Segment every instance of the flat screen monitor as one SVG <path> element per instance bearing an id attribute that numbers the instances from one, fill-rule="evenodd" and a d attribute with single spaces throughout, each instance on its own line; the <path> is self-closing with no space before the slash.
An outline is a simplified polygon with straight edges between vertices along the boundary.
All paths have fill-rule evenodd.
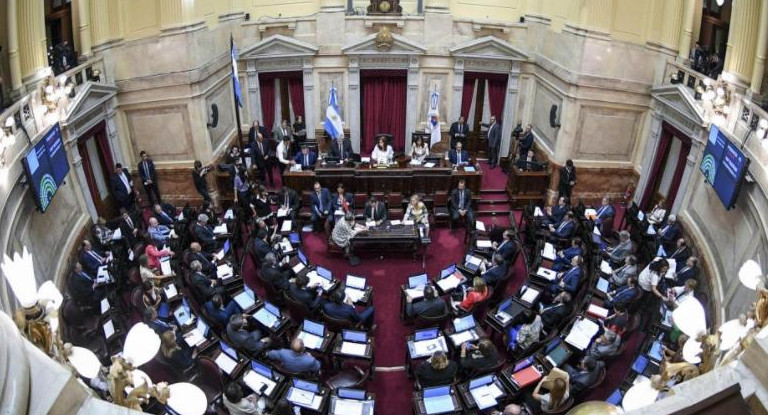
<path id="1" fill-rule="evenodd" d="M 312 334 L 316 335 L 321 337 L 324 336 L 324 325 L 320 323 L 315 322 L 311 320 L 305 319 L 303 325 L 303 331 Z"/>
<path id="2" fill-rule="evenodd" d="M 699 168 L 705 178 L 706 182 L 710 184 L 727 210 L 731 209 L 735 202 L 743 180 L 748 168 L 750 161 L 737 145 L 730 140 L 713 124 L 710 128 L 709 136 Z"/>
<path id="3" fill-rule="evenodd" d="M 47 131 L 44 135 L 28 152 L 22 159 L 22 164 L 37 206 L 40 211 L 45 212 L 48 208 L 55 194 L 69 172 L 69 166 L 66 153 L 61 136 L 61 131 L 58 122 Z"/>

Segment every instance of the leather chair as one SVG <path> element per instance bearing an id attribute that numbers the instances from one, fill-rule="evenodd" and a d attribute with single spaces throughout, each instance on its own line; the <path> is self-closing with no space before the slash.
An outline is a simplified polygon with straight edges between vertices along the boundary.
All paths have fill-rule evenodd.
<path id="1" fill-rule="evenodd" d="M 442 329 L 446 322 L 451 318 L 451 314 L 447 311 L 443 314 L 438 316 L 430 317 L 432 316 L 417 316 L 413 321 L 414 327 L 417 329 L 421 329 L 433 327 L 437 327 Z"/>
<path id="2" fill-rule="evenodd" d="M 281 307 L 285 305 L 283 294 L 274 287 L 270 282 L 264 281 L 261 274 L 260 270 L 255 271 L 257 275 L 257 279 L 260 283 L 264 291 L 265 296 L 268 301 L 276 305 Z"/>
<path id="3" fill-rule="evenodd" d="M 365 218 L 365 214 L 364 209 L 365 209 L 365 205 L 368 199 L 367 193 L 354 193 L 354 203 L 355 207 L 354 212 L 356 220 L 362 220 Z"/>
<path id="4" fill-rule="evenodd" d="M 345 255 L 345 252 L 343 248 L 339 246 L 334 242 L 332 238 L 329 237 L 327 241 L 327 251 L 328 255 L 332 255 L 343 256 Z"/>
<path id="5" fill-rule="evenodd" d="M 311 213 L 311 191 L 303 191 L 301 195 L 301 207 L 298 213 L 298 218 L 304 222 L 310 222 L 312 214 Z"/>
<path id="6" fill-rule="evenodd" d="M 433 214 L 435 225 L 444 225 L 448 224 L 450 227 L 450 213 L 448 207 L 448 192 L 444 191 L 436 191 L 434 195 Z"/>
<path id="7" fill-rule="evenodd" d="M 212 359 L 206 356 L 201 356 L 197 362 L 198 370 L 198 374 L 192 381 L 192 383 L 199 387 L 205 394 L 208 404 L 210 405 L 219 400 L 221 396 L 224 386 L 223 378 L 220 369 Z"/>
<path id="8" fill-rule="evenodd" d="M 562 402 L 561 403 L 557 408 L 546 410 L 542 408 L 542 413 L 553 414 L 561 414 L 565 413 L 570 409 L 574 402 L 574 401 L 573 397 L 567 397 L 569 398 Z"/>
<path id="9" fill-rule="evenodd" d="M 470 379 L 482 376 L 487 374 L 499 372 L 503 368 L 507 361 L 503 358 L 502 353 L 498 353 L 499 357 L 500 357 L 498 361 L 492 366 L 485 368 L 478 369 L 474 369 L 468 372 L 466 378 Z"/>
<path id="10" fill-rule="evenodd" d="M 359 325 L 353 322 L 348 320 L 344 320 L 336 319 L 327 315 L 324 311 L 321 311 L 321 319 L 327 327 L 329 331 L 339 333 L 343 330 L 348 329 L 359 329 Z"/>
<path id="11" fill-rule="evenodd" d="M 304 320 L 313 316 L 313 312 L 309 308 L 307 305 L 302 302 L 297 301 L 292 298 L 288 293 L 284 292 L 283 295 L 285 302 L 287 308 L 291 319 L 296 325 L 301 324 Z"/>
<path id="12" fill-rule="evenodd" d="M 327 379 L 325 383 L 330 388 L 334 390 L 341 388 L 366 389 L 367 382 L 371 375 L 372 368 L 368 366 L 365 370 L 356 365 L 349 365 L 349 367 L 343 367 L 341 371 Z"/>

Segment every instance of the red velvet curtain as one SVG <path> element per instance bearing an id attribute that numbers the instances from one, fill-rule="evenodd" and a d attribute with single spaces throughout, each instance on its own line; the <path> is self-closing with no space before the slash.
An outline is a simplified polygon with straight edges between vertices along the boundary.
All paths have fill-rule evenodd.
<path id="1" fill-rule="evenodd" d="M 653 164 L 649 173 L 649 179 L 644 192 L 639 208 L 644 211 L 647 210 L 655 192 L 658 187 L 663 175 L 662 171 L 666 163 L 666 160 L 672 143 L 673 135 L 666 131 L 662 131 Z M 669 203 L 667 206 L 671 206 Z"/>
<path id="2" fill-rule="evenodd" d="M 263 74 L 259 74 L 259 86 L 261 94 L 261 101 L 262 117 L 261 124 L 266 130 L 268 136 L 271 136 L 274 123 L 275 105 L 275 92 L 274 81 L 275 77 L 274 74 L 267 73 Z"/>
<path id="3" fill-rule="evenodd" d="M 683 175 L 687 164 L 687 160 L 691 147 L 690 141 L 682 140 L 682 144 L 672 182 L 666 200 L 666 205 L 670 208 L 673 206 L 678 193 Z"/>
<path id="4" fill-rule="evenodd" d="M 91 165 L 90 159 L 86 145 L 86 141 L 80 141 L 78 144 L 78 149 L 82 162 L 83 169 L 86 179 L 86 180 L 92 199 L 96 199 L 99 194 L 98 188 L 97 188 L 93 174 L 93 169 Z"/>
<path id="5" fill-rule="evenodd" d="M 465 74 L 463 82 L 462 97 L 461 111 L 460 116 L 464 116 L 466 121 L 469 117 L 469 112 L 471 108 L 475 85 L 477 78 L 475 77 L 469 77 Z"/>
<path id="6" fill-rule="evenodd" d="M 301 116 L 305 119 L 304 106 L 303 79 L 302 73 L 287 77 L 290 100 L 293 107 L 293 110 L 296 117 Z"/>
<path id="7" fill-rule="evenodd" d="M 403 70 L 370 70 L 361 72 L 362 105 L 361 114 L 362 124 L 361 153 L 368 154 L 372 151 L 375 143 L 375 136 L 382 133 L 393 135 L 393 148 L 395 152 L 404 151 L 405 145 L 407 82 L 407 72 Z"/>
<path id="8" fill-rule="evenodd" d="M 502 122 L 503 111 L 505 100 L 505 93 L 507 85 L 507 76 L 502 79 L 488 79 L 488 89 L 489 103 L 491 114 L 496 117 L 498 123 Z"/>
<path id="9" fill-rule="evenodd" d="M 112 156 L 111 152 L 111 148 L 107 138 L 106 129 L 103 129 L 95 134 L 95 138 L 97 141 L 97 147 L 100 153 L 101 159 L 106 166 L 102 166 L 105 167 L 102 171 L 109 172 L 114 171 L 115 167 L 115 163 Z M 130 169 L 130 167 L 124 165 L 123 167 Z M 109 181 L 107 176 L 107 182 Z"/>

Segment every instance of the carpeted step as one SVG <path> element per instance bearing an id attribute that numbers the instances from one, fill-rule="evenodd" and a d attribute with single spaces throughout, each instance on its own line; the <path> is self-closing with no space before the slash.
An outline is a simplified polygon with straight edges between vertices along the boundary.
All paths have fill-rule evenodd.
<path id="1" fill-rule="evenodd" d="M 487 189 L 482 189 L 479 191 L 481 195 L 482 196 L 488 194 L 499 194 L 501 193 L 506 194 L 506 189 L 504 188 L 489 189 L 491 188 Z"/>
<path id="2" fill-rule="evenodd" d="M 480 204 L 491 204 L 508 203 L 509 201 L 508 197 L 505 195 L 486 195 L 476 201 Z"/>
<path id="3" fill-rule="evenodd" d="M 492 214 L 494 213 L 498 215 L 507 215 L 511 209 L 507 203 L 495 203 L 493 204 L 480 204 L 477 209 L 475 213 L 482 214 Z"/>

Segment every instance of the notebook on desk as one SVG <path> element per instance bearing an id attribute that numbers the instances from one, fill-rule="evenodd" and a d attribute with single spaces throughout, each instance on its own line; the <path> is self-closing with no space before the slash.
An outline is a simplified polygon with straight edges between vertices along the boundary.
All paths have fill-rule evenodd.
<path id="1" fill-rule="evenodd" d="M 512 374 L 511 379 L 515 386 L 520 389 L 524 388 L 540 380 L 542 376 L 542 370 L 538 367 L 536 365 L 532 365 Z"/>
<path id="2" fill-rule="evenodd" d="M 567 361 L 570 357 L 572 353 L 571 351 L 564 343 L 560 342 L 556 347 L 547 353 L 546 359 L 553 367 L 557 367 Z"/>
<path id="3" fill-rule="evenodd" d="M 478 408 L 482 410 L 493 406 L 497 404 L 497 399 L 505 394 L 503 391 L 496 383 L 496 378 L 495 374 L 490 374 L 469 381 L 468 389 Z"/>
<path id="4" fill-rule="evenodd" d="M 176 322 L 181 326 L 186 326 L 194 323 L 194 317 L 192 316 L 190 308 L 187 302 L 186 298 L 182 298 L 182 304 L 175 308 L 173 312 Z"/>

